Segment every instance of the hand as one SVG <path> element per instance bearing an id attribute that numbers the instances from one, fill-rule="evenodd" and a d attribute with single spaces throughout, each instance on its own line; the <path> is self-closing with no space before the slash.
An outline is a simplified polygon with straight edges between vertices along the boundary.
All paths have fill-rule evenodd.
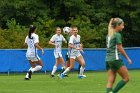
<path id="1" fill-rule="evenodd" d="M 130 58 L 127 59 L 127 60 L 129 64 L 132 64 L 132 62 Z"/>
<path id="2" fill-rule="evenodd" d="M 44 55 L 44 50 L 42 48 L 42 55 Z"/>
<path id="3" fill-rule="evenodd" d="M 84 52 L 82 48 L 76 48 L 76 50 L 80 50 L 83 54 Z"/>

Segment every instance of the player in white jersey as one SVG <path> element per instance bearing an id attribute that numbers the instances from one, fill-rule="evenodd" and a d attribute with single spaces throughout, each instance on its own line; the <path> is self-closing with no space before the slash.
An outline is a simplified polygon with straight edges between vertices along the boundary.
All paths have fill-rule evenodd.
<path id="1" fill-rule="evenodd" d="M 79 76 L 78 74 L 78 78 L 84 78 L 85 76 L 83 74 L 85 67 L 85 62 L 82 55 L 81 55 L 80 51 L 84 51 L 82 49 L 83 47 L 81 43 L 80 42 L 80 35 L 78 35 L 78 28 L 77 27 L 73 27 L 72 30 L 73 30 L 73 34 L 70 38 L 69 43 L 69 47 L 71 48 L 70 55 L 70 66 L 67 68 L 66 69 L 63 73 L 60 74 L 60 77 L 61 79 L 64 78 L 64 75 L 71 70 L 74 66 L 75 59 L 77 61 L 78 61 L 81 66 Z"/>
<path id="2" fill-rule="evenodd" d="M 68 43 L 67 42 L 61 33 L 61 29 L 62 28 L 58 27 L 56 29 L 56 34 L 52 36 L 52 37 L 49 42 L 49 44 L 54 45 L 55 46 L 54 50 L 54 54 L 56 61 L 56 62 L 53 68 L 51 75 L 51 77 L 54 77 L 54 75 L 56 71 L 59 64 L 60 64 L 62 65 L 62 69 L 65 69 L 64 61 L 62 55 L 61 51 L 62 53 L 62 42 Z"/>
<path id="3" fill-rule="evenodd" d="M 42 56 L 44 53 L 43 47 L 42 49 L 38 44 L 39 42 L 39 38 L 37 34 L 35 34 L 36 30 L 36 27 L 32 25 L 30 27 L 28 37 L 27 35 L 25 41 L 24 45 L 27 44 L 28 46 L 27 53 L 26 51 L 26 56 L 30 63 L 31 67 L 28 71 L 25 77 L 25 80 L 27 80 L 31 79 L 31 76 L 34 71 L 38 71 L 41 70 L 43 65 L 42 62 L 39 57 L 37 53 L 37 48 L 41 50 L 42 50 Z"/>

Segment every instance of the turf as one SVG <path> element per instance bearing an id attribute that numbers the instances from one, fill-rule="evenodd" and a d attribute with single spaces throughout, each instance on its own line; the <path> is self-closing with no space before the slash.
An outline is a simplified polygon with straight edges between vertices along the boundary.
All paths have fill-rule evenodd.
<path id="1" fill-rule="evenodd" d="M 33 75 L 31 80 L 27 81 L 23 80 L 24 76 L 24 74 L 10 74 L 10 76 L 9 76 L 2 74 L 0 76 L 0 93 L 106 93 L 105 90 L 106 83 L 107 79 L 107 75 L 106 72 L 96 72 L 92 71 L 94 72 L 86 72 L 87 78 L 82 79 L 78 79 L 77 77 L 77 73 L 71 72 L 73 73 L 69 73 L 69 77 L 63 79 L 59 79 L 57 76 L 54 78 L 52 78 L 48 75 L 50 74 L 35 74 Z M 139 91 L 140 87 L 140 80 L 139 76 L 140 70 L 131 70 L 130 72 L 129 70 L 130 77 L 131 75 L 131 79 L 129 82 L 119 93 L 140 93 Z M 117 81 L 121 79 L 120 78 L 118 75 L 117 80 Z"/>

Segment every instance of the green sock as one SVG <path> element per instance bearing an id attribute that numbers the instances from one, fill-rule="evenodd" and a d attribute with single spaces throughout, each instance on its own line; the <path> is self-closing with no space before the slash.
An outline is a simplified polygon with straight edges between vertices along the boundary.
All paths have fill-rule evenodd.
<path id="1" fill-rule="evenodd" d="M 106 88 L 106 93 L 108 93 L 112 91 L 112 88 Z"/>
<path id="2" fill-rule="evenodd" d="M 65 70 L 63 67 L 60 73 L 63 73 Z"/>
<path id="3" fill-rule="evenodd" d="M 81 66 L 80 64 L 78 67 L 78 74 L 80 74 L 80 70 Z"/>
<path id="4" fill-rule="evenodd" d="M 113 93 L 117 93 L 126 83 L 124 80 L 120 80 L 122 81 L 119 81 L 115 88 L 113 89 Z"/>

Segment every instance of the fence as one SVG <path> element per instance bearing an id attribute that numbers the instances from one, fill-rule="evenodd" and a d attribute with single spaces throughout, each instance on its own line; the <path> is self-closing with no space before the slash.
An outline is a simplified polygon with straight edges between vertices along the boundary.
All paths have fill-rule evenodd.
<path id="1" fill-rule="evenodd" d="M 29 63 L 25 56 L 26 52 L 26 50 L 20 49 L 1 49 L 0 52 L 0 64 L 1 62 L 0 68 L 0 72 L 22 72 L 27 71 L 30 67 Z M 97 71 L 101 70 L 105 70 L 105 61 L 106 49 L 100 48 L 102 49 L 84 49 L 84 53 L 83 56 L 85 60 L 86 64 L 86 70 L 97 70 Z M 129 65 L 125 59 L 126 58 L 122 57 L 123 60 L 128 69 L 139 69 L 140 67 L 140 57 L 139 59 L 140 53 L 140 48 L 135 48 L 136 47 L 132 48 L 127 48 L 125 49 L 130 58 L 132 59 L 133 63 L 132 65 Z M 53 49 L 45 49 L 45 53 L 44 56 L 41 55 L 41 51 L 39 51 L 39 55 L 42 60 L 44 65 L 42 71 L 51 71 L 55 62 L 55 59 L 53 55 Z M 64 60 L 65 60 L 65 55 L 67 51 L 67 49 L 63 49 L 63 52 L 62 52 Z M 78 66 L 78 63 L 75 63 L 75 65 L 74 69 L 77 70 Z M 57 68 L 60 70 L 61 65 Z"/>

